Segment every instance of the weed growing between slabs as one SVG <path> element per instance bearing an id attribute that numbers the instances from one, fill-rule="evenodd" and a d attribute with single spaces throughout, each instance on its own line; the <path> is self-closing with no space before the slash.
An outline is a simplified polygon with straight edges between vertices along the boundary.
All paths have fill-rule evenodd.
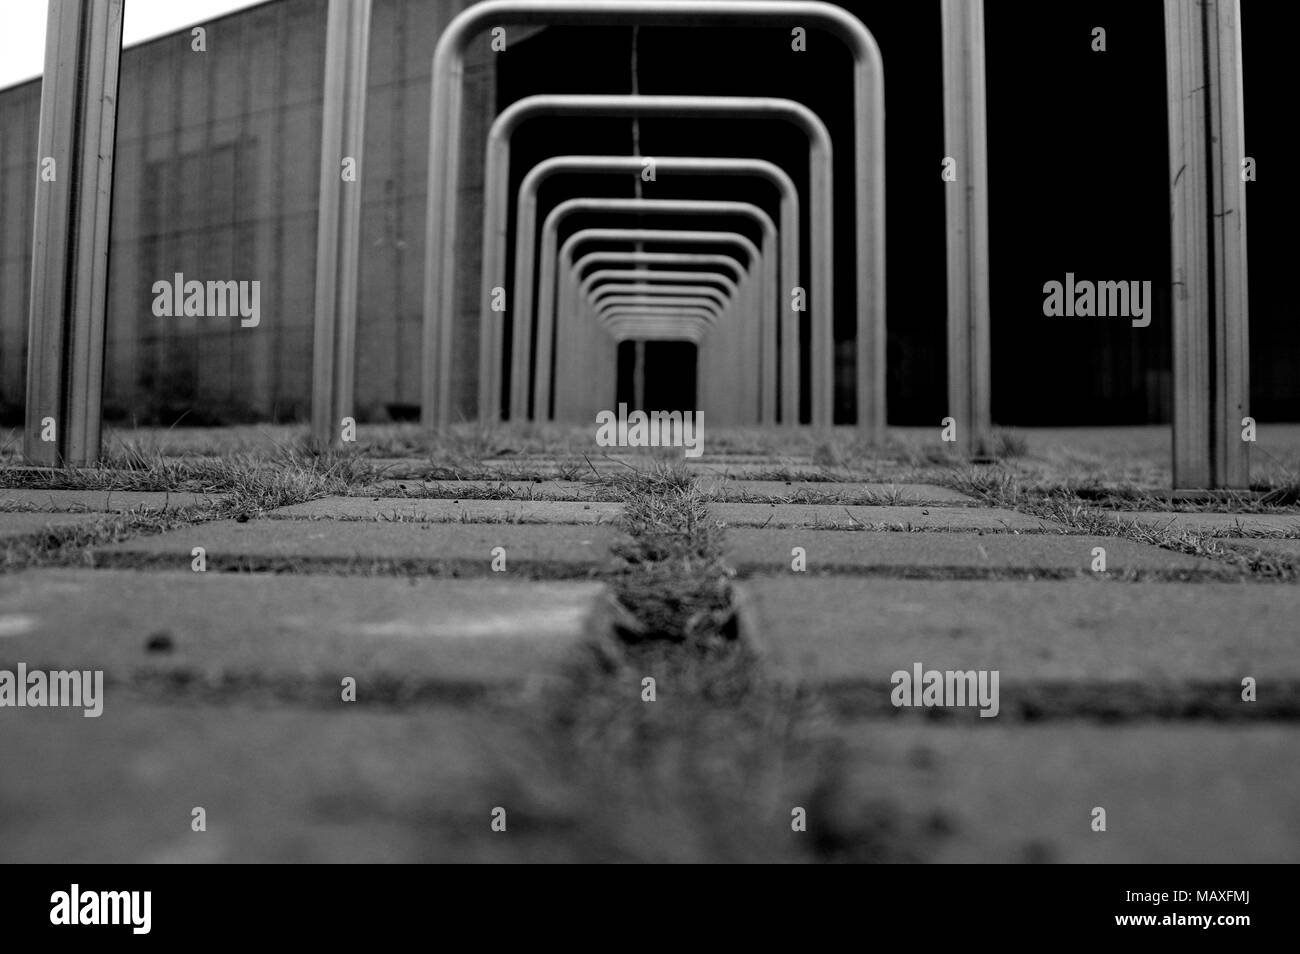
<path id="1" fill-rule="evenodd" d="M 36 566 L 85 566 L 91 562 L 90 548 L 117 543 L 138 536 L 161 533 L 202 522 L 221 519 L 249 519 L 265 511 L 347 491 L 351 485 L 373 479 L 367 462 L 345 454 L 312 455 L 284 448 L 272 455 L 240 455 L 223 459 L 174 460 L 157 453 L 128 453 L 107 459 L 101 467 L 72 469 L 39 469 L 8 465 L 0 466 L 0 486 L 11 488 L 109 491 L 151 491 L 207 494 L 211 499 L 195 505 L 164 509 L 139 508 L 121 513 L 103 515 L 87 523 L 49 527 L 41 533 L 18 538 L 3 545 L 0 573 Z"/>
<path id="2" fill-rule="evenodd" d="M 1016 474 L 994 468 L 970 468 L 956 473 L 949 485 L 992 506 L 1008 508 L 1058 522 L 1076 534 L 1117 537 L 1215 561 L 1240 574 L 1245 581 L 1288 583 L 1300 578 L 1300 565 L 1279 555 L 1224 546 L 1221 533 L 1124 521 L 1098 508 L 1076 485 L 1036 485 Z M 1172 508 L 1168 499 L 1130 489 L 1124 496 L 1128 506 L 1105 505 L 1115 510 L 1130 509 L 1194 512 L 1221 509 L 1249 514 L 1282 512 L 1278 505 L 1269 506 L 1266 498 L 1251 498 L 1243 494 L 1237 499 L 1240 509 L 1220 501 L 1209 507 L 1197 502 Z M 1261 540 L 1285 538 L 1277 533 L 1241 529 L 1233 531 L 1231 536 Z"/>
<path id="3" fill-rule="evenodd" d="M 722 561 L 721 530 L 710 521 L 707 500 L 689 474 L 680 470 L 664 469 L 647 473 L 631 472 L 616 483 L 625 503 L 621 524 L 631 541 L 615 550 L 629 569 L 612 582 L 618 600 L 637 619 L 638 629 L 624 634 L 630 641 L 651 640 L 683 641 L 706 648 L 713 642 L 734 642 L 738 634 L 732 601 L 731 574 Z"/>
<path id="4" fill-rule="evenodd" d="M 731 569 L 722 561 L 723 530 L 709 518 L 706 495 L 685 470 L 666 468 L 610 477 L 624 504 L 625 542 L 616 549 L 626 568 L 608 581 L 623 612 L 616 645 L 574 671 L 546 697 L 550 723 L 534 729 L 579 805 L 565 814 L 581 816 L 569 836 L 584 839 L 584 855 L 604 860 L 757 862 L 829 860 L 910 861 L 931 826 L 894 805 L 862 804 L 851 796 L 831 718 L 817 691 L 767 680 L 760 659 L 742 637 Z M 808 818 L 806 831 L 795 828 L 796 810 Z"/>

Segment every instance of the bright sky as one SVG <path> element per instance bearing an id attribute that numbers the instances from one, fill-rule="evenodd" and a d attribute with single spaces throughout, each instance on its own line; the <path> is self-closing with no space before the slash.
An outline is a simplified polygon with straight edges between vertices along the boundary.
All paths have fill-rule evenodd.
<path id="1" fill-rule="evenodd" d="M 43 71 L 45 28 L 49 0 L 0 0 L 0 89 L 40 76 Z M 207 21 L 226 13 L 254 5 L 264 0 L 126 0 L 122 42 L 128 46 Z"/>

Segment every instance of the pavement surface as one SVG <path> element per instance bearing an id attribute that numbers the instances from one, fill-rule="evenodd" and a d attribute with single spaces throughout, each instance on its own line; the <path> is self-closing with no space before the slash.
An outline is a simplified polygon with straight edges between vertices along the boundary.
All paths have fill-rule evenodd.
<path id="1" fill-rule="evenodd" d="M 1228 537 L 1217 541 L 1223 545 L 1246 553 L 1257 552 L 1291 561 L 1293 563 L 1300 564 L 1300 539 L 1287 539 L 1260 537 L 1254 538 L 1236 538 Z"/>
<path id="2" fill-rule="evenodd" d="M 65 528 L 94 525 L 97 515 L 83 513 L 20 512 L 0 512 L 0 541 L 18 541 L 30 538 L 52 528 Z"/>
<path id="3" fill-rule="evenodd" d="M 755 578 L 745 585 L 757 613 L 753 631 L 761 650 L 785 661 L 781 666 L 799 679 L 889 686 L 891 674 L 921 663 L 926 670 L 1000 670 L 1002 684 L 1052 682 L 1224 682 L 1230 689 L 1246 675 L 1300 683 L 1300 656 L 1295 647 L 1295 620 L 1300 612 L 1300 589 L 1259 584 L 1219 583 L 1117 583 L 1084 581 L 918 580 L 788 576 Z M 806 610 L 814 605 L 820 609 L 811 617 Z"/>
<path id="4" fill-rule="evenodd" d="M 100 670 L 115 685 L 162 674 L 179 675 L 218 687 L 241 680 L 293 690 L 293 683 L 325 680 L 333 697 L 343 675 L 358 679 L 358 694 L 379 683 L 385 692 L 415 691 L 444 684 L 491 684 L 520 682 L 556 669 L 579 644 L 601 638 L 609 626 L 608 595 L 600 584 L 581 582 L 506 582 L 501 580 L 381 579 L 179 571 L 91 570 L 36 570 L 0 578 L 0 619 L 23 620 L 22 629 L 0 642 L 0 669 L 14 670 L 19 661 L 43 670 Z M 150 607 L 147 620 L 141 619 L 140 606 Z"/>
<path id="5" fill-rule="evenodd" d="M 94 548 L 91 555 L 104 566 L 147 564 L 167 568 L 190 567 L 195 547 L 203 547 L 206 561 L 231 568 L 252 567 L 289 569 L 323 563 L 360 570 L 376 565 L 407 564 L 428 572 L 487 573 L 550 567 L 568 572 L 593 569 L 611 564 L 610 547 L 618 535 L 612 526 L 550 525 L 507 523 L 448 523 L 428 521 L 393 522 L 316 519 L 290 520 L 255 519 L 216 521 Z M 492 570 L 492 562 L 503 559 L 505 570 Z"/>
<path id="6" fill-rule="evenodd" d="M 1235 536 L 1242 532 L 1293 533 L 1300 531 L 1300 513 L 1276 513 L 1272 514 L 1242 513 L 1113 511 L 1108 514 L 1116 523 L 1138 525 L 1180 531 L 1188 530 L 1209 533 L 1219 536 Z"/>
<path id="7" fill-rule="evenodd" d="M 107 490 L 87 491 L 32 489 L 0 489 L 0 509 L 54 512 L 88 512 L 117 513 L 137 510 L 148 511 L 176 509 L 217 504 L 221 499 L 219 495 L 207 495 L 184 492 L 172 493 Z"/>
<path id="8" fill-rule="evenodd" d="M 730 526 L 789 527 L 904 530 L 978 530 L 1001 532 L 1059 530 L 1060 526 L 1052 521 L 1000 508 L 964 507 L 879 506 L 874 507 L 798 504 L 721 503 L 710 506 L 711 514 L 719 522 Z"/>
<path id="9" fill-rule="evenodd" d="M 614 522 L 622 512 L 620 504 L 572 501 L 536 500 L 531 501 L 431 499 L 340 496 L 320 499 L 271 511 L 268 516 L 282 519 L 377 520 L 395 522 L 471 522 L 584 524 Z"/>
<path id="10" fill-rule="evenodd" d="M 912 861 L 1103 862 L 1300 861 L 1300 654 L 1296 650 L 1300 514 L 1109 512 L 1109 532 L 985 505 L 934 478 L 881 480 L 905 469 L 888 461 L 866 473 L 800 456 L 718 455 L 684 462 L 705 498 L 722 568 L 687 563 L 645 602 L 616 476 L 683 463 L 679 453 L 503 455 L 479 463 L 473 480 L 452 480 L 429 459 L 376 459 L 383 479 L 330 496 L 229 519 L 210 519 L 208 494 L 8 489 L 0 500 L 0 861 Z M 730 605 L 701 609 L 741 650 L 705 665 L 676 647 L 643 646 L 648 606 L 690 615 L 688 585 L 716 581 Z M 87 719 L 85 705 L 14 705 L 17 672 L 103 674 L 102 713 Z M 182 508 L 165 533 L 141 517 Z M 1184 529 L 1212 533 L 1219 548 L 1186 543 Z M 796 811 L 806 812 L 807 831 L 791 830 Z"/>
<path id="11" fill-rule="evenodd" d="M 1055 534 L 1013 534 L 954 532 L 873 533 L 856 530 L 831 530 L 796 528 L 734 528 L 726 536 L 728 562 L 743 572 L 790 568 L 800 556 L 805 572 L 853 574 L 868 572 L 1012 571 L 1026 575 L 1041 574 L 1115 575 L 1140 571 L 1218 575 L 1228 571 L 1213 561 L 1120 538 Z"/>

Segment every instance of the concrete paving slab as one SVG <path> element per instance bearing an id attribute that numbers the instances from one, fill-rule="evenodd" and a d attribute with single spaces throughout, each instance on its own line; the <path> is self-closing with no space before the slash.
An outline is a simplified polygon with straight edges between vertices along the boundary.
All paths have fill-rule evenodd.
<path id="1" fill-rule="evenodd" d="M 786 679 L 862 686 L 875 700 L 887 700 L 892 673 L 922 664 L 925 670 L 999 670 L 1002 694 L 1015 687 L 1074 682 L 1089 690 L 1089 684 L 1129 682 L 1150 687 L 1219 683 L 1228 702 L 1239 703 L 1240 680 L 1247 676 L 1275 684 L 1300 681 L 1300 655 L 1295 649 L 1296 620 L 1300 618 L 1300 586 L 1230 583 L 1112 583 L 1097 581 L 948 581 L 789 575 L 758 578 L 742 586 L 746 625 L 774 671 Z"/>
<path id="2" fill-rule="evenodd" d="M 882 842 L 896 850 L 892 859 L 939 862 L 1200 863 L 1294 863 L 1300 860 L 1300 802 L 1293 796 L 1300 783 L 1300 735 L 1289 725 L 1142 724 L 1101 726 L 1083 723 L 1015 727 L 985 723 L 961 727 L 864 719 L 836 732 L 839 782 L 808 814 L 808 833 L 844 847 L 840 860 L 860 860 L 852 852 Z M 1093 808 L 1106 809 L 1106 831 L 1092 832 Z"/>
<path id="3" fill-rule="evenodd" d="M 665 448 L 653 454 L 628 454 L 592 453 L 570 456 L 510 456 L 485 459 L 479 462 L 483 467 L 507 472 L 589 474 L 594 470 L 600 473 L 626 473 L 679 465 L 685 461 L 682 448 Z"/>
<path id="4" fill-rule="evenodd" d="M 90 512 L 117 513 L 132 510 L 161 510 L 219 503 L 220 497 L 186 492 L 149 492 L 100 490 L 0 489 L 0 508 L 9 508 L 48 512 Z"/>
<path id="5" fill-rule="evenodd" d="M 757 454 L 706 454 L 687 460 L 691 466 L 724 468 L 729 466 L 770 467 L 822 467 L 810 455 Z"/>
<path id="6" fill-rule="evenodd" d="M 330 497 L 277 509 L 266 514 L 273 519 L 323 519 L 347 521 L 419 522 L 467 522 L 515 524 L 590 524 L 615 522 L 622 512 L 621 504 L 573 501 L 539 500 L 520 501 L 504 500 L 457 500 L 414 498 Z"/>
<path id="7" fill-rule="evenodd" d="M 613 491 L 609 485 L 593 481 L 555 480 L 532 481 L 522 480 L 437 480 L 396 479 L 380 481 L 370 486 L 381 497 L 424 497 L 442 499 L 501 498 L 523 500 L 589 501 L 611 499 Z M 357 494 L 363 498 L 375 495 Z"/>
<path id="8" fill-rule="evenodd" d="M 463 476 L 478 478 L 484 476 L 483 471 L 503 471 L 501 479 L 514 479 L 513 471 L 532 475 L 535 468 L 489 466 L 486 461 L 461 461 L 451 465 L 445 460 L 436 461 L 428 457 L 368 457 L 364 459 L 379 480 L 459 479 Z M 573 479 L 581 479 L 582 473 L 577 473 Z M 590 469 L 586 469 L 586 474 L 591 474 Z"/>
<path id="9" fill-rule="evenodd" d="M 384 479 L 420 479 L 436 466 L 431 459 L 419 457 L 373 457 L 366 455 L 366 462 L 372 469 Z"/>
<path id="10" fill-rule="evenodd" d="M 666 467 L 682 467 L 702 475 L 743 479 L 775 476 L 853 481 L 863 477 L 845 468 L 815 464 L 809 459 L 743 455 L 732 458 L 711 457 L 685 458 L 680 448 L 666 448 L 656 455 L 593 455 L 566 457 L 544 456 L 509 456 L 484 459 L 468 466 L 468 471 L 486 470 L 499 473 L 502 479 L 511 479 L 520 474 L 563 479 L 580 479 L 594 472 L 601 475 L 657 470 Z M 426 459 L 408 458 L 376 458 L 368 461 L 384 479 L 421 479 L 435 473 L 445 477 L 449 466 Z M 884 460 L 876 469 L 884 468 L 889 472 L 906 470 L 900 465 Z"/>
<path id="11" fill-rule="evenodd" d="M 697 479 L 701 491 L 714 500 L 733 502 L 779 499 L 783 502 L 874 504 L 884 501 L 925 504 L 976 504 L 975 499 L 949 488 L 929 484 L 853 482 L 744 480 L 704 473 Z M 579 480 L 393 480 L 377 481 L 371 488 L 379 496 L 408 496 L 444 499 L 503 498 L 526 500 L 609 501 L 616 493 L 609 483 Z"/>
<path id="12" fill-rule="evenodd" d="M 1300 531 L 1300 513 L 1220 513 L 1198 512 L 1122 511 L 1108 511 L 1107 516 L 1119 523 L 1165 528 L 1175 531 L 1190 530 L 1207 532 L 1222 536 L 1238 535 L 1242 531 L 1252 532 L 1263 531 Z"/>
<path id="13" fill-rule="evenodd" d="M 1243 552 L 1257 551 L 1293 562 L 1300 562 L 1300 539 L 1268 538 L 1241 538 L 1229 537 L 1217 540 L 1221 544 Z"/>
<path id="14" fill-rule="evenodd" d="M 732 528 L 726 533 L 727 561 L 739 571 L 791 570 L 793 547 L 803 547 L 807 573 L 904 570 L 973 570 L 1094 574 L 1094 548 L 1104 548 L 1107 575 L 1155 571 L 1229 575 L 1230 570 L 1210 560 L 1118 538 L 1048 534 L 895 533 L 825 530 Z"/>
<path id="15" fill-rule="evenodd" d="M 483 467 L 500 470 L 505 474 L 513 472 L 566 475 L 589 473 L 594 469 L 601 474 L 653 470 L 665 467 L 684 467 L 692 472 L 704 475 L 742 479 L 780 474 L 784 477 L 814 477 L 849 480 L 855 479 L 847 469 L 816 464 L 806 459 L 752 456 L 686 458 L 680 448 L 665 448 L 653 455 L 593 455 L 569 457 L 509 457 L 486 459 L 480 462 Z"/>
<path id="16" fill-rule="evenodd" d="M 817 478 L 821 480 L 852 481 L 860 479 L 846 468 L 781 460 L 735 462 L 729 463 L 709 462 L 699 459 L 684 461 L 689 470 L 698 474 L 731 479 L 765 479 L 779 474 L 782 479 Z"/>
<path id="17" fill-rule="evenodd" d="M 975 499 L 949 488 L 929 484 L 809 481 L 803 480 L 746 480 L 708 474 L 698 477 L 699 486 L 709 496 L 717 501 L 742 502 L 756 499 L 779 498 L 784 502 L 814 503 L 877 504 L 881 502 L 919 504 L 975 504 Z"/>
<path id="18" fill-rule="evenodd" d="M 115 862 L 212 863 L 484 862 L 581 860 L 580 819 L 566 817 L 583 803 L 566 791 L 572 784 L 546 763 L 543 747 L 517 715 L 438 706 L 400 712 L 366 705 L 364 687 L 355 702 L 323 708 L 270 708 L 253 704 L 160 703 L 127 698 L 113 703 L 98 720 L 64 709 L 4 710 L 0 788 L 0 862 L 91 863 Z M 492 808 L 506 806 L 509 837 L 490 830 Z M 204 808 L 207 831 L 191 831 L 192 810 Z"/>
<path id="19" fill-rule="evenodd" d="M 0 618 L 9 620 L 9 634 L 0 641 L 0 668 L 57 669 L 104 670 L 106 683 L 124 684 L 153 673 L 178 673 L 218 688 L 231 685 L 274 686 L 293 695 L 339 697 L 341 677 L 356 678 L 358 695 L 416 693 L 456 685 L 513 685 L 557 670 L 579 646 L 608 632 L 610 608 L 601 585 L 587 582 L 531 582 L 523 580 L 442 580 L 117 570 L 32 570 L 0 577 Z M 114 688 L 106 688 L 105 710 L 112 709 Z"/>
<path id="20" fill-rule="evenodd" d="M 710 506 L 710 513 L 719 522 L 732 526 L 781 527 L 800 527 L 834 529 L 931 530 L 1033 531 L 1064 529 L 1053 521 L 998 508 L 970 507 L 868 506 L 787 504 L 716 503 Z"/>
<path id="21" fill-rule="evenodd" d="M 639 467 L 660 462 L 679 461 L 695 466 L 724 467 L 731 465 L 775 467 L 790 466 L 817 466 L 811 457 L 804 455 L 754 454 L 703 454 L 696 457 L 686 458 L 681 447 L 640 448 L 633 450 L 619 450 L 594 447 L 590 450 L 568 454 L 507 455 L 484 459 L 481 463 L 491 466 L 516 464 L 569 465 L 586 466 L 588 459 L 594 464 L 616 465 L 626 469 L 626 465 Z"/>
<path id="22" fill-rule="evenodd" d="M 35 534 L 39 534 L 52 527 L 63 527 L 94 523 L 98 515 L 78 513 L 6 512 L 0 512 L 0 542 L 8 542 Z"/>
<path id="23" fill-rule="evenodd" d="M 204 546 L 209 567 L 288 568 L 320 562 L 364 567 L 392 563 L 446 573 L 473 574 L 490 572 L 493 548 L 505 547 L 507 572 L 529 573 L 549 569 L 571 573 L 583 573 L 610 564 L 609 547 L 621 537 L 614 527 L 589 525 L 552 526 L 535 524 L 402 522 L 307 520 L 253 520 L 245 522 L 218 521 L 157 535 L 143 536 L 95 550 L 95 559 L 189 568 L 192 547 Z"/>
<path id="24" fill-rule="evenodd" d="M 582 458 L 529 457 L 522 456 L 485 459 L 451 466 L 444 461 L 435 461 L 429 458 L 367 458 L 367 462 L 381 479 L 438 479 L 455 478 L 463 474 L 482 477 L 484 472 L 499 473 L 502 480 L 516 479 L 517 474 L 535 475 L 579 480 L 593 474 L 593 466 L 597 473 L 629 471 L 629 462 L 592 457 L 590 463 Z M 653 461 L 639 461 L 632 469 L 652 465 Z"/>

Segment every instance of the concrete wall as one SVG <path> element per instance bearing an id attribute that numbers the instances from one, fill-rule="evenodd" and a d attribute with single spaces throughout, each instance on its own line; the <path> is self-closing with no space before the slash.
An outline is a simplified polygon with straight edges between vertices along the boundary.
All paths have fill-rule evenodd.
<path id="1" fill-rule="evenodd" d="M 206 53 L 193 51 L 188 30 L 123 52 L 111 245 L 104 409 L 111 418 L 157 423 L 303 418 L 309 413 L 316 222 L 326 5 L 318 0 L 279 0 L 207 23 Z M 375 0 L 363 182 L 363 225 L 358 343 L 357 403 L 362 415 L 383 417 L 389 403 L 418 404 L 431 56 L 439 33 L 467 0 Z M 40 81 L 0 91 L 0 399 L 11 417 L 24 395 L 27 312 Z M 236 318 L 155 317 L 152 284 L 178 272 L 188 279 L 260 280 L 262 318 L 258 328 L 242 328 Z M 494 78 L 485 55 L 470 63 L 468 156 L 480 142 Z M 465 316 L 459 339 L 472 348 L 477 342 L 476 280 L 458 281 Z M 477 208 L 481 200 L 481 160 L 473 162 L 462 200 Z M 473 395 L 471 380 L 456 392 Z"/>
<path id="2" fill-rule="evenodd" d="M 39 120 L 39 83 L 28 83 L 0 93 L 0 418 L 9 423 L 23 403 L 25 394 L 25 362 L 30 273 L 36 162 L 34 158 Z"/>

